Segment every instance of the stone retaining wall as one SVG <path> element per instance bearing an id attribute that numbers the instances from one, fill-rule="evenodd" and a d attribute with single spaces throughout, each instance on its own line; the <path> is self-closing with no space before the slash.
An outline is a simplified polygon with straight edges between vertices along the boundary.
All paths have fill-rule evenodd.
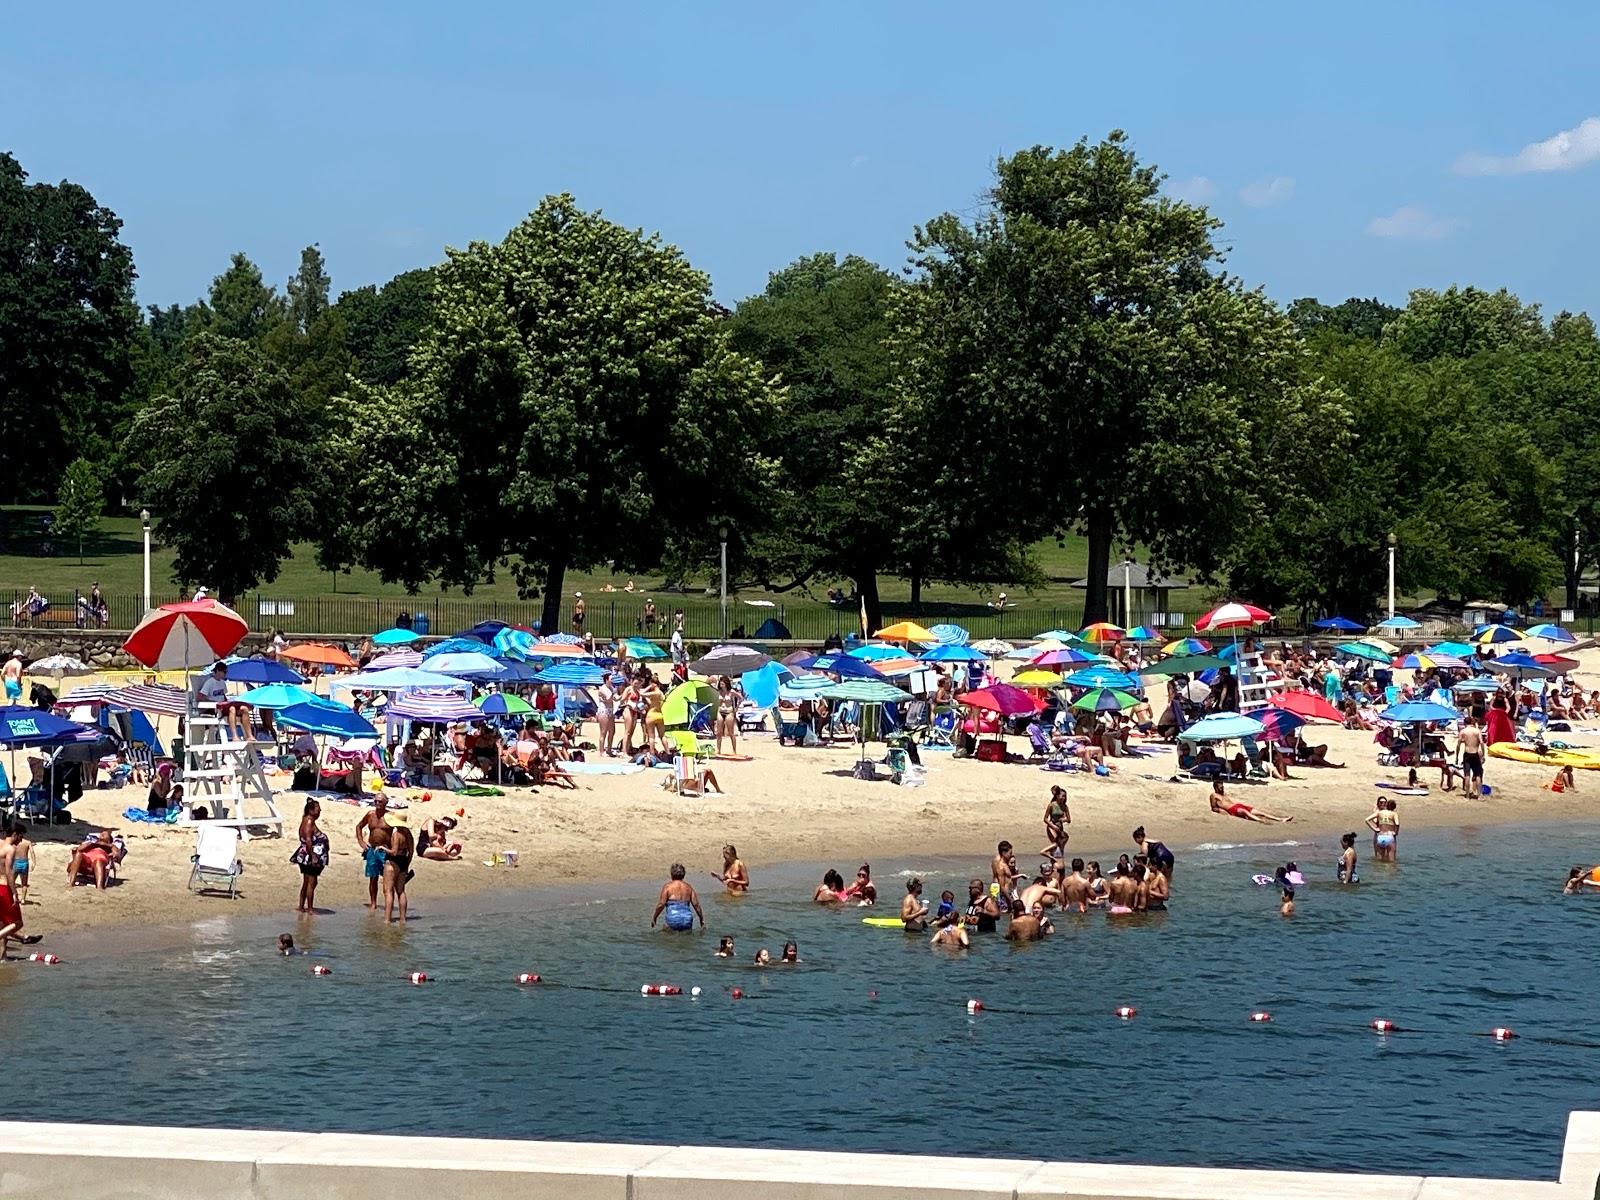
<path id="1" fill-rule="evenodd" d="M 431 1200 L 1201 1200 L 1591 1200 L 1600 1166 L 1600 1112 L 1571 1114 L 1559 1182 L 1109 1165 L 1078 1163 L 686 1147 L 0 1122 L 0 1195 L 10 1200 L 94 1200 L 102 1196 L 146 1200 L 374 1200 L 379 1197 L 425 1196 Z"/>

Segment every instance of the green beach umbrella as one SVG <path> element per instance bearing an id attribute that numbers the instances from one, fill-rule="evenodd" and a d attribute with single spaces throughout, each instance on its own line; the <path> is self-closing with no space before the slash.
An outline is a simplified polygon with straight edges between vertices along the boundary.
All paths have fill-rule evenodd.
<path id="1" fill-rule="evenodd" d="M 1336 651 L 1349 656 L 1387 665 L 1391 656 L 1381 648 L 1364 641 L 1357 641 L 1336 645 Z"/>
<path id="2" fill-rule="evenodd" d="M 1194 654 L 1173 656 L 1143 667 L 1139 673 L 1144 676 L 1192 675 L 1205 670 L 1217 669 L 1229 665 L 1225 660 L 1213 655 Z"/>
<path id="3" fill-rule="evenodd" d="M 690 724 L 697 709 L 713 707 L 719 702 L 717 692 L 703 681 L 689 681 L 680 684 L 667 693 L 662 708 L 664 724 L 668 726 L 686 726 Z"/>
<path id="4" fill-rule="evenodd" d="M 868 704 L 877 704 L 909 700 L 911 696 L 902 689 L 886 681 L 866 679 L 849 679 L 822 692 L 823 697 L 830 700 L 850 700 Z"/>
<path id="5" fill-rule="evenodd" d="M 1090 711 L 1122 711 L 1133 707 L 1139 703 L 1138 698 L 1128 692 L 1106 688 L 1097 688 L 1089 691 L 1071 705 L 1075 709 Z"/>
<path id="6" fill-rule="evenodd" d="M 491 693 L 480 697 L 476 704 L 487 715 L 523 715 L 534 711 L 534 706 L 521 697 L 510 693 Z"/>
<path id="7" fill-rule="evenodd" d="M 640 661 L 664 659 L 669 654 L 653 641 L 641 638 L 626 638 L 621 645 L 622 657 Z"/>

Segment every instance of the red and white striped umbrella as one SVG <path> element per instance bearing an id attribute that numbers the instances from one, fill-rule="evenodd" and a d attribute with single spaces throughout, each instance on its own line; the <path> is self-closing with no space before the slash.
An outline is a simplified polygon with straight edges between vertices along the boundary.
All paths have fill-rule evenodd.
<path id="1" fill-rule="evenodd" d="M 395 650 L 376 656 L 367 663 L 365 670 L 379 670 L 397 667 L 420 667 L 423 662 L 423 657 L 419 652 L 411 650 Z"/>
<path id="2" fill-rule="evenodd" d="M 187 694 L 183 689 L 167 684 L 141 684 L 116 689 L 107 696 L 107 701 L 118 706 L 150 714 L 173 716 L 186 716 L 188 712 Z"/>
<path id="3" fill-rule="evenodd" d="M 398 717 L 428 723 L 443 723 L 459 721 L 481 721 L 485 715 L 478 708 L 459 696 L 441 695 L 411 694 L 392 701 L 384 710 L 385 717 Z"/>
<path id="4" fill-rule="evenodd" d="M 145 666 L 159 670 L 183 669 L 208 665 L 231 653 L 248 632 L 247 622 L 237 613 L 213 599 L 163 605 L 151 611 L 132 632 L 122 648 Z"/>
<path id="5" fill-rule="evenodd" d="M 1273 620 L 1273 615 L 1265 610 L 1251 605 L 1238 602 L 1228 602 L 1195 620 L 1194 627 L 1197 631 L 1205 632 L 1252 626 Z"/>

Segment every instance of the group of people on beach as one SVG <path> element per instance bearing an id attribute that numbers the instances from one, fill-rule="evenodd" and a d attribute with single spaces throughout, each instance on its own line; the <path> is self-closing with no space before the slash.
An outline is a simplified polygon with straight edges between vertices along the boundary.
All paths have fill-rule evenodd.
<path id="1" fill-rule="evenodd" d="M 391 811 L 387 797 L 380 793 L 355 826 L 354 838 L 362 859 L 364 875 L 368 885 L 368 910 L 375 913 L 382 893 L 384 920 L 405 922 L 408 914 L 408 885 L 415 876 L 414 861 L 419 857 L 448 862 L 462 857 L 462 846 L 450 838 L 458 823 L 451 816 L 425 818 L 415 835 L 410 828 L 408 813 Z M 330 839 L 319 823 L 322 811 L 319 801 L 313 798 L 305 801 L 296 847 L 288 858 L 302 873 L 297 912 L 304 915 L 314 914 L 317 883 L 332 858 Z"/>

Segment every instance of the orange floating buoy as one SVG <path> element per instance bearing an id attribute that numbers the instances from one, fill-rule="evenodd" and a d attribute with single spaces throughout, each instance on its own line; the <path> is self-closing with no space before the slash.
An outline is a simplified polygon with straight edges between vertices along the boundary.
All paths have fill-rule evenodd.
<path id="1" fill-rule="evenodd" d="M 325 965 L 318 964 L 311 967 L 311 974 L 314 976 L 326 976 L 331 975 L 331 968 Z"/>
<path id="2" fill-rule="evenodd" d="M 1116 1009 L 1115 1015 L 1120 1018 L 1126 1020 L 1131 1019 L 1137 1016 L 1137 1009 L 1131 1006 L 1122 1006 Z"/>
<path id="3" fill-rule="evenodd" d="M 1264 1023 L 1273 1021 L 1270 1013 L 1265 1011 L 1258 1011 L 1250 1014 L 1249 1021 L 1255 1023 Z"/>

